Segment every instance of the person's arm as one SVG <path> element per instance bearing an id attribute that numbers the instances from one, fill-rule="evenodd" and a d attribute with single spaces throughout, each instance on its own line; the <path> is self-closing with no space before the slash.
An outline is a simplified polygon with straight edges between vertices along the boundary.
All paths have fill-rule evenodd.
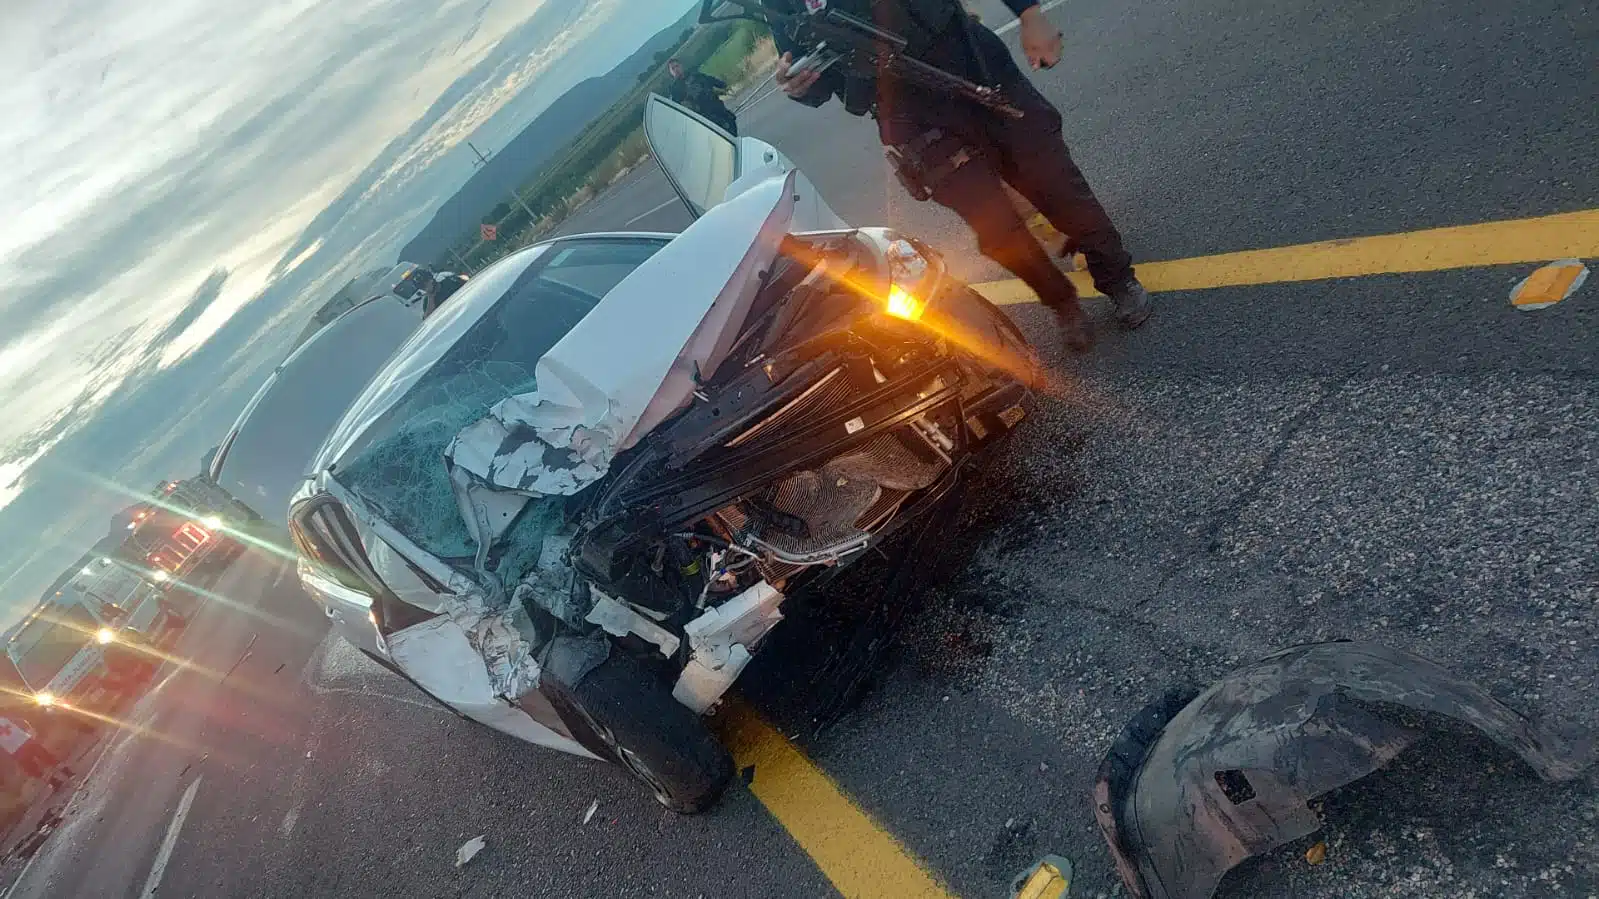
<path id="1" fill-rule="evenodd" d="M 1037 0 L 1004 0 L 1005 4 L 1020 20 L 1020 38 L 1023 51 L 1034 69 L 1053 67 L 1061 59 L 1063 43 L 1062 33 L 1046 18 Z"/>
<path id="2" fill-rule="evenodd" d="M 841 84 L 839 77 L 832 69 L 819 77 L 813 74 L 792 79 L 788 77 L 788 66 L 808 53 L 809 49 L 796 44 L 781 27 L 773 27 L 771 31 L 775 46 L 780 55 L 774 79 L 779 88 L 790 98 L 807 106 L 819 107 L 829 100 Z M 794 12 L 782 3 L 766 0 L 767 5 L 784 12 Z"/>
<path id="3" fill-rule="evenodd" d="M 727 90 L 728 86 L 724 81 L 713 76 L 706 75 L 702 75 L 706 80 L 708 84 L 714 91 L 719 92 Z"/>

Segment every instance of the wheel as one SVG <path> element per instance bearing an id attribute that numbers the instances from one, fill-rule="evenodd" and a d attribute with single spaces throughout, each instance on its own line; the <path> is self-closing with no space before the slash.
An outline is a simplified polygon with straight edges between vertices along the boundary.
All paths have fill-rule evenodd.
<path id="1" fill-rule="evenodd" d="M 567 685 L 546 674 L 540 686 L 579 742 L 598 754 L 616 762 L 646 786 L 664 807 L 682 814 L 696 814 L 713 806 L 733 777 L 732 756 L 708 730 L 698 715 L 672 698 L 670 687 L 631 657 L 613 649 L 608 658 L 574 685 Z"/>

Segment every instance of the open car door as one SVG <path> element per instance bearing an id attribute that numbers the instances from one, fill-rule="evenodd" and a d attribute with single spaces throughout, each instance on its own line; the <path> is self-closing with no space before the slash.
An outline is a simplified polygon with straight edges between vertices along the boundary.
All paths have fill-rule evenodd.
<path id="1" fill-rule="evenodd" d="M 644 116 L 644 132 L 651 152 L 668 181 L 695 220 L 711 208 L 743 192 L 755 184 L 795 170 L 795 207 L 791 227 L 794 232 L 834 230 L 849 227 L 822 199 L 814 186 L 794 164 L 773 146 L 752 137 L 735 137 L 698 114 L 663 96 L 654 93 L 647 99 Z"/>

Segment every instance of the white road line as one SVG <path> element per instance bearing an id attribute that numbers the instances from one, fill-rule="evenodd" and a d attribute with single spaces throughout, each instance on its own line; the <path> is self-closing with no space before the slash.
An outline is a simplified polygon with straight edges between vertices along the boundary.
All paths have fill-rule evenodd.
<path id="1" fill-rule="evenodd" d="M 627 221 L 623 226 L 630 226 L 643 219 L 675 203 L 681 203 L 680 199 L 674 196 L 645 212 Z"/>
<path id="2" fill-rule="evenodd" d="M 291 836 L 296 825 L 301 811 L 301 803 L 296 803 L 286 814 L 280 826 L 280 834 L 285 840 Z"/>
<path id="3" fill-rule="evenodd" d="M 5 893 L 3 899 L 9 899 L 25 881 L 30 869 L 44 853 L 45 847 L 41 846 L 36 849 L 33 855 L 29 858 L 15 880 Z"/>
<path id="4" fill-rule="evenodd" d="M 184 793 L 156 856 L 142 893 L 142 899 L 151 899 L 155 896 L 175 846 L 179 834 L 192 805 L 202 778 L 197 776 Z"/>
<path id="5" fill-rule="evenodd" d="M 279 585 L 291 571 L 291 565 L 286 562 L 280 565 L 278 573 L 268 588 L 269 591 L 275 590 Z"/>

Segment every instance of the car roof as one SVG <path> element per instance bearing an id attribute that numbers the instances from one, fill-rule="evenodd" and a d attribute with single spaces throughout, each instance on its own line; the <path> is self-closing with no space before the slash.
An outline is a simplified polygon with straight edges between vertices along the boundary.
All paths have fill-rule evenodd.
<path id="1" fill-rule="evenodd" d="M 249 401 L 221 445 L 210 471 L 211 479 L 259 513 L 276 518 L 283 510 L 318 448 L 354 398 L 422 321 L 420 309 L 389 293 L 365 300 L 340 314 L 283 359 Z M 307 377 L 317 380 L 317 390 L 306 390 L 300 381 Z"/>

